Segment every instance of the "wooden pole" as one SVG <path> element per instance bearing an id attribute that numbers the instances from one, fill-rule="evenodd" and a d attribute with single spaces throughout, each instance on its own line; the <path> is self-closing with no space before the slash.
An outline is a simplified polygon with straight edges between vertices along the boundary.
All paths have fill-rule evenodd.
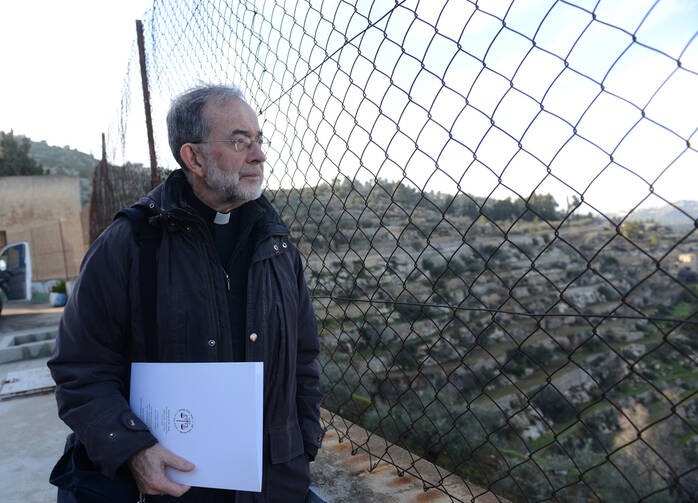
<path id="1" fill-rule="evenodd" d="M 137 40 L 138 43 L 140 66 L 145 112 L 151 168 L 151 188 L 155 188 L 160 183 L 157 166 L 157 162 L 155 152 L 151 113 L 149 86 L 147 74 L 144 41 L 142 20 L 136 20 Z"/>
<path id="2" fill-rule="evenodd" d="M 60 219 L 56 222 L 58 223 L 58 228 L 60 241 L 61 251 L 63 257 L 64 273 L 64 278 L 67 283 L 68 279 L 68 265 L 66 255 L 66 251 L 61 220 Z"/>

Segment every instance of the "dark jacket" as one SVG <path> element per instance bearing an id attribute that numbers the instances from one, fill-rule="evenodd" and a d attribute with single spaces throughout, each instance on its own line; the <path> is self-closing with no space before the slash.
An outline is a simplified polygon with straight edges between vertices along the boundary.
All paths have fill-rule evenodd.
<path id="1" fill-rule="evenodd" d="M 131 361 L 145 361 L 146 341 L 139 285 L 139 252 L 128 218 L 117 218 L 93 244 L 81 264 L 81 271 L 64 312 L 54 354 L 49 364 L 56 386 L 59 416 L 74 430 L 86 448 L 88 455 L 107 476 L 114 477 L 129 457 L 157 441 L 127 405 Z M 267 473 L 283 475 L 280 465 L 305 454 L 313 459 L 324 436 L 319 421 L 319 369 L 315 361 L 319 348 L 317 327 L 298 251 L 288 239 L 288 230 L 264 196 L 243 206 L 244 210 L 259 213 L 252 234 L 252 255 L 248 272 L 246 318 L 246 361 L 264 361 L 264 432 L 265 486 L 275 483 Z M 151 221 L 162 228 L 162 237 L 157 253 L 157 360 L 162 362 L 219 361 L 218 347 L 231 329 L 226 294 L 226 276 L 207 226 L 184 199 L 185 177 L 180 169 L 137 204 L 155 216 Z"/>

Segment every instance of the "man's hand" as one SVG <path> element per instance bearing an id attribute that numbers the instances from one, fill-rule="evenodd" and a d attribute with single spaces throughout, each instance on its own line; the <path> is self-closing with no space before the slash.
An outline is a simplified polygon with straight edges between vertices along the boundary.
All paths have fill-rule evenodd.
<path id="1" fill-rule="evenodd" d="M 190 471 L 194 469 L 194 465 L 185 459 L 178 456 L 158 443 L 151 447 L 140 451 L 131 457 L 128 461 L 128 465 L 133 475 L 141 493 L 149 495 L 168 495 L 177 497 L 181 496 L 189 490 L 190 486 L 175 483 L 167 478 L 165 472 L 165 465 L 181 471 Z"/>

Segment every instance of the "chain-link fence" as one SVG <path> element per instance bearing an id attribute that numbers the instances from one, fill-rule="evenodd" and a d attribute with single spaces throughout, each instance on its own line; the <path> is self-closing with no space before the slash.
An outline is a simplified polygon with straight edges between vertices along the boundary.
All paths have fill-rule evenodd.
<path id="1" fill-rule="evenodd" d="M 467 480 L 490 493 L 517 501 L 691 501 L 698 492 L 698 265 L 696 144 L 698 71 L 698 9 L 693 2 L 577 0 L 499 1 L 212 1 L 156 2 L 144 20 L 147 62 L 159 165 L 175 167 L 167 146 L 164 117 L 172 96 L 200 82 L 232 82 L 243 88 L 271 142 L 267 156 L 267 194 L 291 228 L 301 250 L 321 330 L 322 385 L 333 420 L 326 425 L 381 462 L 423 479 L 416 461 L 425 458 L 441 467 L 439 480 L 427 484 L 447 494 L 450 481 Z M 125 85 L 120 118 L 110 134 L 110 154 L 118 162 L 148 158 L 134 64 Z M 343 417 L 386 440 L 384 451 L 352 438 Z M 406 447 L 414 456 L 407 466 L 386 454 L 390 442 Z"/>

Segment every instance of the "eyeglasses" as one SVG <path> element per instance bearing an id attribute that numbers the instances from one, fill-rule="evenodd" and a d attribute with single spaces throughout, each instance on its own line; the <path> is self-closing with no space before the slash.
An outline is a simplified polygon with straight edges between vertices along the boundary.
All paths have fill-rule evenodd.
<path id="1" fill-rule="evenodd" d="M 225 140 L 213 140 L 197 142 L 195 143 L 215 143 L 219 142 L 224 143 L 231 143 L 235 151 L 238 152 L 251 149 L 254 142 L 260 145 L 270 145 L 270 140 L 261 134 L 256 137 L 252 138 L 245 136 L 240 136 Z"/>

